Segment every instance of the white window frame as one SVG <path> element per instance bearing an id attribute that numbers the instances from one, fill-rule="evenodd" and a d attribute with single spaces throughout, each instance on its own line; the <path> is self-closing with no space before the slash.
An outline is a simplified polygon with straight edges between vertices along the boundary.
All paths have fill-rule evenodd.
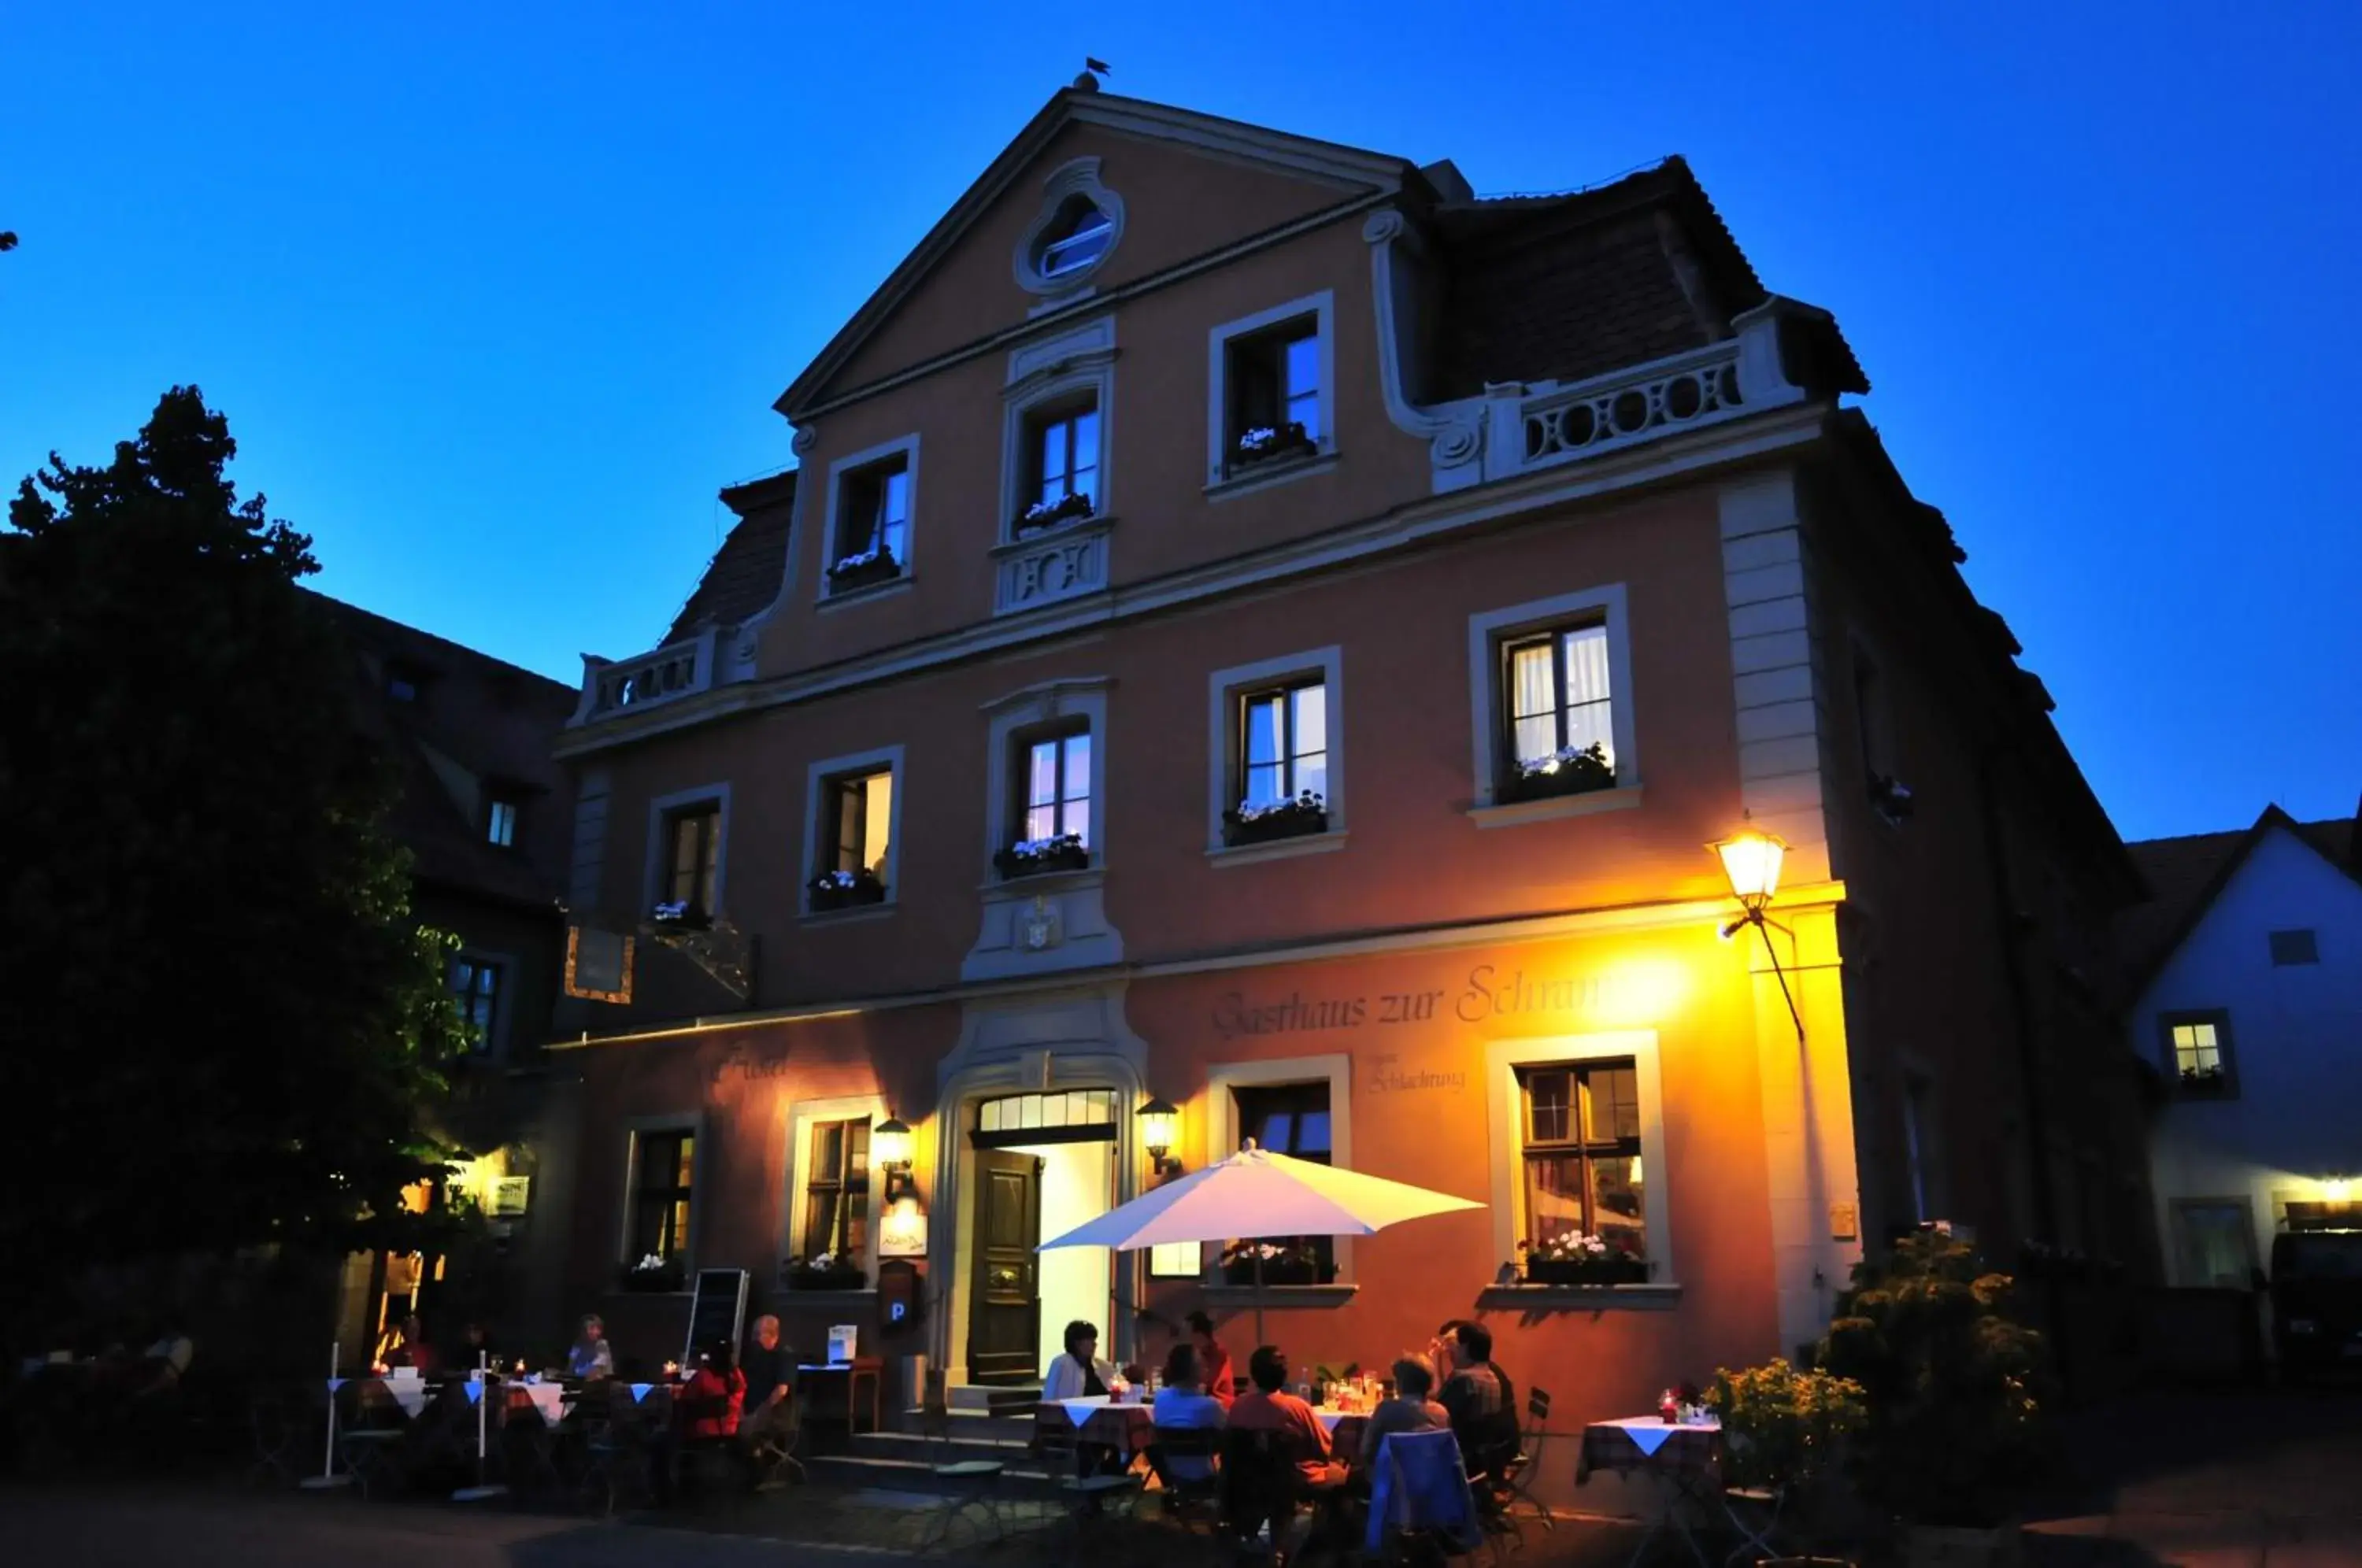
<path id="1" fill-rule="evenodd" d="M 1076 521 L 1078 527 L 1108 520 L 1114 515 L 1114 361 L 1116 357 L 1113 316 L 1102 316 L 1070 332 L 1021 348 L 1010 354 L 1004 397 L 1001 469 L 1001 515 L 995 538 L 1004 545 L 1013 545 L 1016 518 L 1031 490 L 1025 480 L 1031 465 L 1028 423 L 1035 409 L 1087 390 L 1093 393 L 1098 419 L 1097 454 L 1098 503 L 1092 517 Z"/>
<path id="2" fill-rule="evenodd" d="M 1325 1081 L 1329 1088 L 1332 1166 L 1341 1169 L 1355 1169 L 1352 1131 L 1352 1057 L 1347 1053 L 1300 1057 L 1215 1064 L 1208 1067 L 1207 1158 L 1209 1164 L 1237 1153 L 1241 1137 L 1232 1091 L 1240 1088 L 1268 1087 Z M 1268 1287 L 1275 1290 L 1350 1286 L 1355 1283 L 1353 1237 L 1339 1236 L 1333 1239 L 1334 1286 L 1330 1287 Z M 1220 1283 L 1219 1248 L 1207 1256 L 1204 1276 L 1209 1285 Z"/>
<path id="3" fill-rule="evenodd" d="M 1036 314 L 1078 300 L 1092 293 L 1089 281 L 1101 271 L 1120 248 L 1127 224 L 1123 198 L 1100 182 L 1101 158 L 1085 155 L 1064 163 L 1044 180 L 1042 206 L 1019 239 L 1012 257 L 1014 281 L 1026 292 L 1043 297 L 1043 303 L 1033 307 Z M 1092 261 L 1054 275 L 1042 271 L 1036 255 L 1045 233 L 1070 199 L 1078 195 L 1090 201 L 1110 222 L 1109 243 Z"/>
<path id="4" fill-rule="evenodd" d="M 816 601 L 823 604 L 889 591 L 913 579 L 921 518 L 921 436 L 915 432 L 832 460 L 827 472 L 825 528 L 822 537 Z M 909 510 L 904 555 L 897 579 L 840 592 L 832 589 L 829 571 L 838 558 L 841 513 L 847 478 L 900 455 L 904 459 Z"/>
<path id="5" fill-rule="evenodd" d="M 666 830 L 667 817 L 683 809 L 712 803 L 717 808 L 715 863 L 711 916 L 718 921 L 726 910 L 726 881 L 729 865 L 730 784 L 719 782 L 657 797 L 649 801 L 647 840 L 640 918 L 648 919 L 665 886 L 669 867 L 670 846 Z"/>
<path id="6" fill-rule="evenodd" d="M 1659 1045 L 1656 1032 L 1644 1030 L 1497 1041 L 1486 1045 L 1485 1066 L 1495 1266 L 1517 1264 L 1519 1242 L 1526 1234 L 1522 1173 L 1524 1121 L 1519 1070 L 1630 1059 L 1634 1066 L 1639 1099 L 1642 1154 L 1646 1179 L 1644 1227 L 1651 1269 L 1649 1285 L 1659 1288 L 1678 1283 L 1670 1219 L 1672 1169 L 1666 1154 Z"/>
<path id="7" fill-rule="evenodd" d="M 1209 678 L 1209 770 L 1207 853 L 1221 865 L 1341 848 L 1346 827 L 1341 646 L 1335 645 L 1212 671 Z M 1238 704 L 1246 694 L 1317 675 L 1323 681 L 1327 734 L 1327 832 L 1234 848 L 1223 843 L 1224 812 L 1237 804 L 1231 795 L 1238 771 Z"/>
<path id="8" fill-rule="evenodd" d="M 789 1181 L 782 1222 L 781 1247 L 774 1275 L 774 1284 L 790 1258 L 804 1256 L 804 1199 L 811 1165 L 809 1129 L 812 1123 L 868 1119 L 872 1127 L 873 1149 L 866 1202 L 866 1244 L 861 1262 L 868 1284 L 862 1292 L 834 1292 L 831 1295 L 874 1294 L 877 1276 L 880 1219 L 882 1215 L 883 1176 L 874 1154 L 875 1128 L 889 1115 L 883 1099 L 876 1096 L 854 1096 L 794 1101 L 789 1110 L 785 1166 Z"/>
<path id="9" fill-rule="evenodd" d="M 701 1196 L 706 1193 L 712 1166 L 706 1118 L 701 1110 L 628 1117 L 622 1122 L 626 1146 L 615 1251 L 619 1263 L 627 1264 L 637 1261 L 632 1253 L 632 1231 L 644 1136 L 687 1132 L 693 1140 L 689 1230 L 681 1255 L 684 1274 L 683 1295 L 692 1291 L 697 1270 L 696 1259 L 703 1228 L 705 1206 Z"/>
<path id="10" fill-rule="evenodd" d="M 1211 328 L 1209 335 L 1207 489 L 1225 495 L 1255 489 L 1307 472 L 1336 457 L 1338 447 L 1338 402 L 1335 367 L 1334 291 L 1323 290 Z M 1256 464 L 1234 475 L 1231 470 L 1228 422 L 1231 399 L 1229 381 L 1231 342 L 1307 315 L 1315 318 L 1322 400 L 1321 429 L 1313 457 L 1299 461 Z"/>
<path id="11" fill-rule="evenodd" d="M 1026 731 L 1048 729 L 1062 723 L 1081 719 L 1091 738 L 1088 869 L 1103 869 L 1106 856 L 1107 679 L 1055 681 L 1012 695 L 989 708 L 985 861 L 987 883 L 998 885 L 1003 880 L 993 867 L 993 857 L 1009 845 L 1017 774 L 1016 737 Z M 1008 884 L 1011 889 L 1025 886 L 1027 879 Z"/>
<path id="12" fill-rule="evenodd" d="M 493 1009 L 481 1057 L 490 1060 L 507 1055 L 508 1036 L 518 964 L 515 955 L 464 945 L 450 955 L 449 964 L 464 962 L 494 968 L 500 973 Z M 446 966 L 446 990 L 449 992 L 450 969 Z"/>
<path id="13" fill-rule="evenodd" d="M 1471 615 L 1468 627 L 1473 801 L 1471 812 L 1482 825 L 1502 825 L 1638 805 L 1642 778 L 1637 727 L 1626 586 L 1619 581 Z M 1504 723 L 1499 647 L 1505 641 L 1587 620 L 1606 627 L 1611 691 L 1611 730 L 1615 745 L 1615 787 L 1585 793 L 1503 805 L 1496 802 Z"/>
<path id="14" fill-rule="evenodd" d="M 900 900 L 899 861 L 901 839 L 906 774 L 903 745 L 896 745 L 811 762 L 807 767 L 801 879 L 799 889 L 798 910 L 803 918 L 847 918 L 892 909 Z M 834 779 L 884 770 L 891 774 L 884 898 L 879 904 L 842 911 L 813 911 L 811 901 L 811 884 L 820 873 L 819 843 L 825 786 Z"/>

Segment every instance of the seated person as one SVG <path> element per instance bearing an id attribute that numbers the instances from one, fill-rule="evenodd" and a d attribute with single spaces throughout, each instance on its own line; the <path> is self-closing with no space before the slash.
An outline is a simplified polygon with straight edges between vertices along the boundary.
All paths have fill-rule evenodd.
<path id="1" fill-rule="evenodd" d="M 742 1421 L 747 1380 L 735 1364 L 733 1349 L 726 1340 L 718 1340 L 709 1346 L 685 1377 L 677 1400 L 685 1436 L 692 1441 L 726 1439 L 736 1437 Z"/>
<path id="2" fill-rule="evenodd" d="M 1044 1402 L 1087 1397 L 1107 1397 L 1117 1376 L 1111 1364 L 1097 1357 L 1098 1332 L 1095 1326 L 1082 1320 L 1068 1323 L 1064 1337 L 1065 1353 L 1054 1362 L 1046 1379 L 1042 1397 Z"/>
<path id="3" fill-rule="evenodd" d="M 781 1341 L 779 1321 L 776 1315 L 765 1314 L 755 1320 L 753 1337 L 739 1363 L 745 1378 L 746 1430 L 749 1437 L 757 1435 L 774 1422 L 783 1420 L 793 1386 L 794 1356 Z"/>
<path id="4" fill-rule="evenodd" d="M 1163 1370 L 1163 1384 L 1153 1402 L 1153 1419 L 1156 1429 L 1219 1430 L 1226 1424 L 1226 1412 L 1222 1404 L 1205 1390 L 1199 1355 L 1195 1345 L 1186 1342 L 1174 1345 Z M 1210 1456 L 1196 1454 L 1165 1455 L 1153 1443 L 1148 1453 L 1152 1467 L 1165 1484 L 1202 1482 L 1210 1479 L 1215 1469 Z"/>
<path id="5" fill-rule="evenodd" d="M 436 1367 L 436 1357 L 418 1315 L 413 1312 L 403 1319 L 398 1330 L 392 1331 L 381 1342 L 378 1362 L 391 1369 L 414 1368 L 422 1377 L 432 1376 Z"/>
<path id="6" fill-rule="evenodd" d="M 1451 1424 L 1448 1411 L 1432 1398 L 1437 1377 L 1432 1362 L 1423 1354 L 1407 1353 L 1393 1362 L 1391 1372 L 1396 1393 L 1375 1408 L 1365 1424 L 1358 1462 L 1365 1467 L 1374 1463 L 1385 1438 L 1391 1433 L 1450 1429 Z"/>
<path id="7" fill-rule="evenodd" d="M 1437 1400 L 1450 1415 L 1450 1423 L 1472 1474 L 1496 1478 L 1517 1453 L 1520 1441 L 1509 1383 L 1491 1363 L 1492 1338 L 1483 1325 L 1463 1320 L 1451 1326 L 1451 1334 L 1440 1341 L 1451 1367 Z"/>
<path id="8" fill-rule="evenodd" d="M 1330 1435 L 1307 1401 L 1285 1391 L 1288 1369 L 1285 1356 L 1275 1345 L 1259 1346 L 1249 1360 L 1250 1388 L 1239 1396 L 1229 1409 L 1226 1424 L 1232 1430 L 1274 1431 L 1286 1439 L 1291 1459 L 1307 1486 L 1330 1485 L 1342 1479 L 1342 1467 L 1333 1462 Z"/>
<path id="9" fill-rule="evenodd" d="M 612 1377 L 615 1371 L 612 1345 L 604 1339 L 602 1320 L 595 1313 L 581 1318 L 579 1338 L 568 1353 L 568 1372 L 573 1377 L 585 1380 Z"/>
<path id="10" fill-rule="evenodd" d="M 1212 1320 L 1203 1310 L 1192 1310 L 1186 1319 L 1201 1368 L 1204 1390 L 1227 1408 L 1236 1397 L 1237 1390 L 1231 1356 L 1215 1334 Z"/>
<path id="11" fill-rule="evenodd" d="M 471 1320 L 464 1326 L 458 1364 L 452 1370 L 462 1375 L 473 1374 L 480 1366 L 492 1373 L 501 1373 L 509 1370 L 503 1365 L 501 1354 L 492 1346 L 487 1327 L 480 1320 Z"/>

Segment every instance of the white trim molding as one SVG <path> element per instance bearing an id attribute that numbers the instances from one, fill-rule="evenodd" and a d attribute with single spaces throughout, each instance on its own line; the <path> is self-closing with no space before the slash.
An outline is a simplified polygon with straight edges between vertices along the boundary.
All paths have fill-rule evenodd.
<path id="1" fill-rule="evenodd" d="M 1505 638 L 1584 621 L 1606 626 L 1607 642 L 1616 790 L 1597 792 L 1616 799 L 1546 813 L 1553 817 L 1639 803 L 1642 779 L 1638 745 L 1626 586 L 1616 582 L 1472 615 L 1468 624 L 1469 687 L 1471 698 L 1474 810 L 1496 812 L 1496 790 L 1505 759 L 1499 754 L 1504 733 L 1499 646 Z M 1538 819 L 1540 813 L 1478 820 L 1493 826 Z M 1562 799 L 1581 802 L 1589 797 L 1574 796 Z"/>
<path id="2" fill-rule="evenodd" d="M 1734 690 L 1742 807 L 1753 826 L 1783 838 L 1788 846 L 1784 875 L 1816 882 L 1832 875 L 1826 793 L 1830 769 L 1824 745 L 1830 734 L 1822 659 L 1812 598 L 1812 563 L 1805 543 L 1794 470 L 1782 469 L 1730 482 L 1717 491 Z"/>
<path id="3" fill-rule="evenodd" d="M 1106 919 L 1103 896 L 1106 857 L 1109 678 L 1058 679 L 1019 690 L 988 703 L 987 811 L 983 847 L 982 922 L 977 941 L 962 963 L 963 982 L 1115 964 L 1122 959 L 1121 935 Z M 1008 844 L 1016 818 L 1014 784 L 1019 774 L 1018 744 L 1029 733 L 1080 720 L 1091 739 L 1087 869 L 1001 879 L 992 861 Z"/>
<path id="4" fill-rule="evenodd" d="M 1237 1152 L 1241 1140 L 1232 1089 L 1325 1081 L 1329 1088 L 1332 1165 L 1341 1169 L 1355 1169 L 1352 1127 L 1352 1058 L 1346 1053 L 1301 1057 L 1208 1064 L 1205 1162 L 1209 1165 Z M 1354 1282 L 1352 1237 L 1334 1237 L 1335 1285 L 1347 1287 Z M 1219 1254 L 1207 1267 L 1209 1285 L 1219 1279 Z M 1269 1287 L 1285 1292 L 1288 1287 Z"/>
<path id="5" fill-rule="evenodd" d="M 705 912 L 717 920 L 726 912 L 726 883 L 729 863 L 729 834 L 731 809 L 731 785 L 724 781 L 674 791 L 652 799 L 647 805 L 647 831 L 642 895 L 634 917 L 641 922 L 650 918 L 667 871 L 669 846 L 664 826 L 670 814 L 712 802 L 717 809 L 712 909 Z"/>
<path id="6" fill-rule="evenodd" d="M 921 435 L 915 432 L 833 459 L 827 469 L 824 523 L 815 600 L 822 604 L 889 587 L 912 578 L 921 518 Z M 841 507 L 846 478 L 898 457 L 903 458 L 907 478 L 905 547 L 898 578 L 863 589 L 838 591 L 831 586 L 829 571 L 838 558 Z"/>
<path id="7" fill-rule="evenodd" d="M 1420 339 L 1417 315 L 1421 282 L 1417 274 L 1421 250 L 1421 239 L 1398 210 L 1382 207 L 1363 221 L 1363 238 L 1370 247 L 1381 390 L 1389 417 L 1398 429 L 1429 441 L 1433 491 L 1439 494 L 1480 484 L 1485 480 L 1485 404 L 1481 398 L 1462 399 L 1431 407 L 1413 403 L 1408 393 L 1419 369 L 1410 358 Z"/>
<path id="8" fill-rule="evenodd" d="M 907 774 L 902 745 L 896 745 L 813 761 L 808 765 L 803 821 L 802 877 L 799 890 L 798 910 L 805 917 L 814 916 L 811 902 L 811 883 L 821 871 L 819 861 L 823 792 L 828 785 L 845 778 L 885 771 L 890 776 L 886 866 L 882 878 L 886 894 L 878 908 L 890 908 L 900 900 L 899 864 Z"/>
<path id="9" fill-rule="evenodd" d="M 1335 370 L 1334 291 L 1322 290 L 1209 329 L 1207 489 L 1219 494 L 1229 494 L 1233 484 L 1242 489 L 1259 489 L 1317 465 L 1332 464 L 1337 453 L 1338 392 Z M 1232 340 L 1308 316 L 1315 321 L 1320 381 L 1321 417 L 1315 452 L 1296 459 L 1283 458 L 1233 471 L 1230 447 L 1230 350 Z"/>
<path id="10" fill-rule="evenodd" d="M 1104 591 L 1109 583 L 1109 528 L 1114 519 L 1115 326 L 1113 315 L 1100 315 L 1054 337 L 1033 341 L 1010 352 L 1003 398 L 999 518 L 995 528 L 995 614 L 1002 614 Z M 1090 514 L 1017 538 L 1014 524 L 1031 489 L 1026 481 L 1033 444 L 1029 425 L 1037 408 L 1089 391 L 1097 418 L 1095 510 Z"/>
<path id="11" fill-rule="evenodd" d="M 1346 830 L 1341 646 L 1331 646 L 1213 671 L 1209 675 L 1209 731 L 1208 853 L 1225 853 L 1223 813 L 1233 798 L 1239 775 L 1237 703 L 1249 693 L 1317 675 L 1323 683 L 1324 698 L 1327 832 L 1245 849 L 1279 848 L 1342 836 Z"/>
<path id="12" fill-rule="evenodd" d="M 1013 275 L 1019 287 L 1042 297 L 1052 309 L 1084 293 L 1089 280 L 1113 257 L 1123 237 L 1126 219 L 1124 199 L 1100 182 L 1101 159 L 1094 155 L 1073 159 L 1052 172 L 1043 183 L 1043 198 L 1036 217 L 1020 237 L 1012 256 Z M 1096 258 L 1077 268 L 1051 277 L 1040 270 L 1035 254 L 1047 230 L 1075 198 L 1087 200 L 1109 220 L 1108 241 Z"/>
<path id="13" fill-rule="evenodd" d="M 1486 1045 L 1485 1074 L 1493 1236 L 1497 1264 L 1514 1271 L 1524 1232 L 1521 1105 L 1517 1074 L 1519 1068 L 1571 1065 L 1629 1058 L 1634 1065 L 1639 1099 L 1644 1188 L 1644 1226 L 1651 1271 L 1649 1285 L 1660 1288 L 1678 1284 L 1671 1224 L 1672 1171 L 1665 1146 L 1661 1080 L 1657 1034 L 1642 1029 L 1558 1037 L 1498 1040 Z"/>

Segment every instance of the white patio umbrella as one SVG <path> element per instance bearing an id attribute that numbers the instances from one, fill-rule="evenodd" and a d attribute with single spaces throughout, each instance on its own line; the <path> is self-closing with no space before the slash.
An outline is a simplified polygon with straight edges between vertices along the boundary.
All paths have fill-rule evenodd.
<path id="1" fill-rule="evenodd" d="M 1164 1185 L 1040 1245 L 1039 1251 L 1083 1245 L 1133 1251 L 1165 1244 L 1315 1235 L 1368 1235 L 1403 1220 L 1486 1207 L 1481 1203 L 1347 1169 L 1330 1167 L 1258 1149 L 1250 1139 L 1238 1154 Z M 1255 1257 L 1256 1339 L 1263 1332 L 1262 1257 Z"/>

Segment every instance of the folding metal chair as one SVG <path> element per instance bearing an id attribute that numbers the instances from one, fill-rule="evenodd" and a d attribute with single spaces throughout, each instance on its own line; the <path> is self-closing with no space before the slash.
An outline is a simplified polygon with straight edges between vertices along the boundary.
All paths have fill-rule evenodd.
<path id="1" fill-rule="evenodd" d="M 921 1552 L 948 1545 L 953 1523 L 971 1510 L 980 1509 L 996 1543 L 1007 1540 L 1008 1529 L 999 1507 L 999 1490 L 1007 1466 L 998 1459 L 958 1460 L 952 1445 L 945 1372 L 938 1367 L 926 1373 L 921 1416 L 921 1432 L 926 1443 L 932 1477 L 944 1498 L 919 1543 Z"/>
<path id="2" fill-rule="evenodd" d="M 1529 1387 L 1527 1407 L 1528 1425 L 1522 1436 L 1518 1453 L 1505 1469 L 1503 1478 L 1506 1487 L 1505 1509 L 1521 1499 L 1533 1507 L 1544 1529 L 1554 1531 L 1554 1518 L 1549 1507 L 1532 1490 L 1540 1474 L 1539 1457 L 1548 1434 L 1547 1424 L 1552 1401 L 1549 1393 L 1538 1387 Z"/>
<path id="3" fill-rule="evenodd" d="M 276 1390 L 256 1392 L 248 1400 L 248 1423 L 256 1456 L 247 1474 L 248 1484 L 265 1482 L 292 1486 L 295 1484 L 302 1461 L 296 1451 L 298 1441 L 304 1433 L 304 1424 L 296 1412 L 298 1404 L 286 1394 Z"/>

